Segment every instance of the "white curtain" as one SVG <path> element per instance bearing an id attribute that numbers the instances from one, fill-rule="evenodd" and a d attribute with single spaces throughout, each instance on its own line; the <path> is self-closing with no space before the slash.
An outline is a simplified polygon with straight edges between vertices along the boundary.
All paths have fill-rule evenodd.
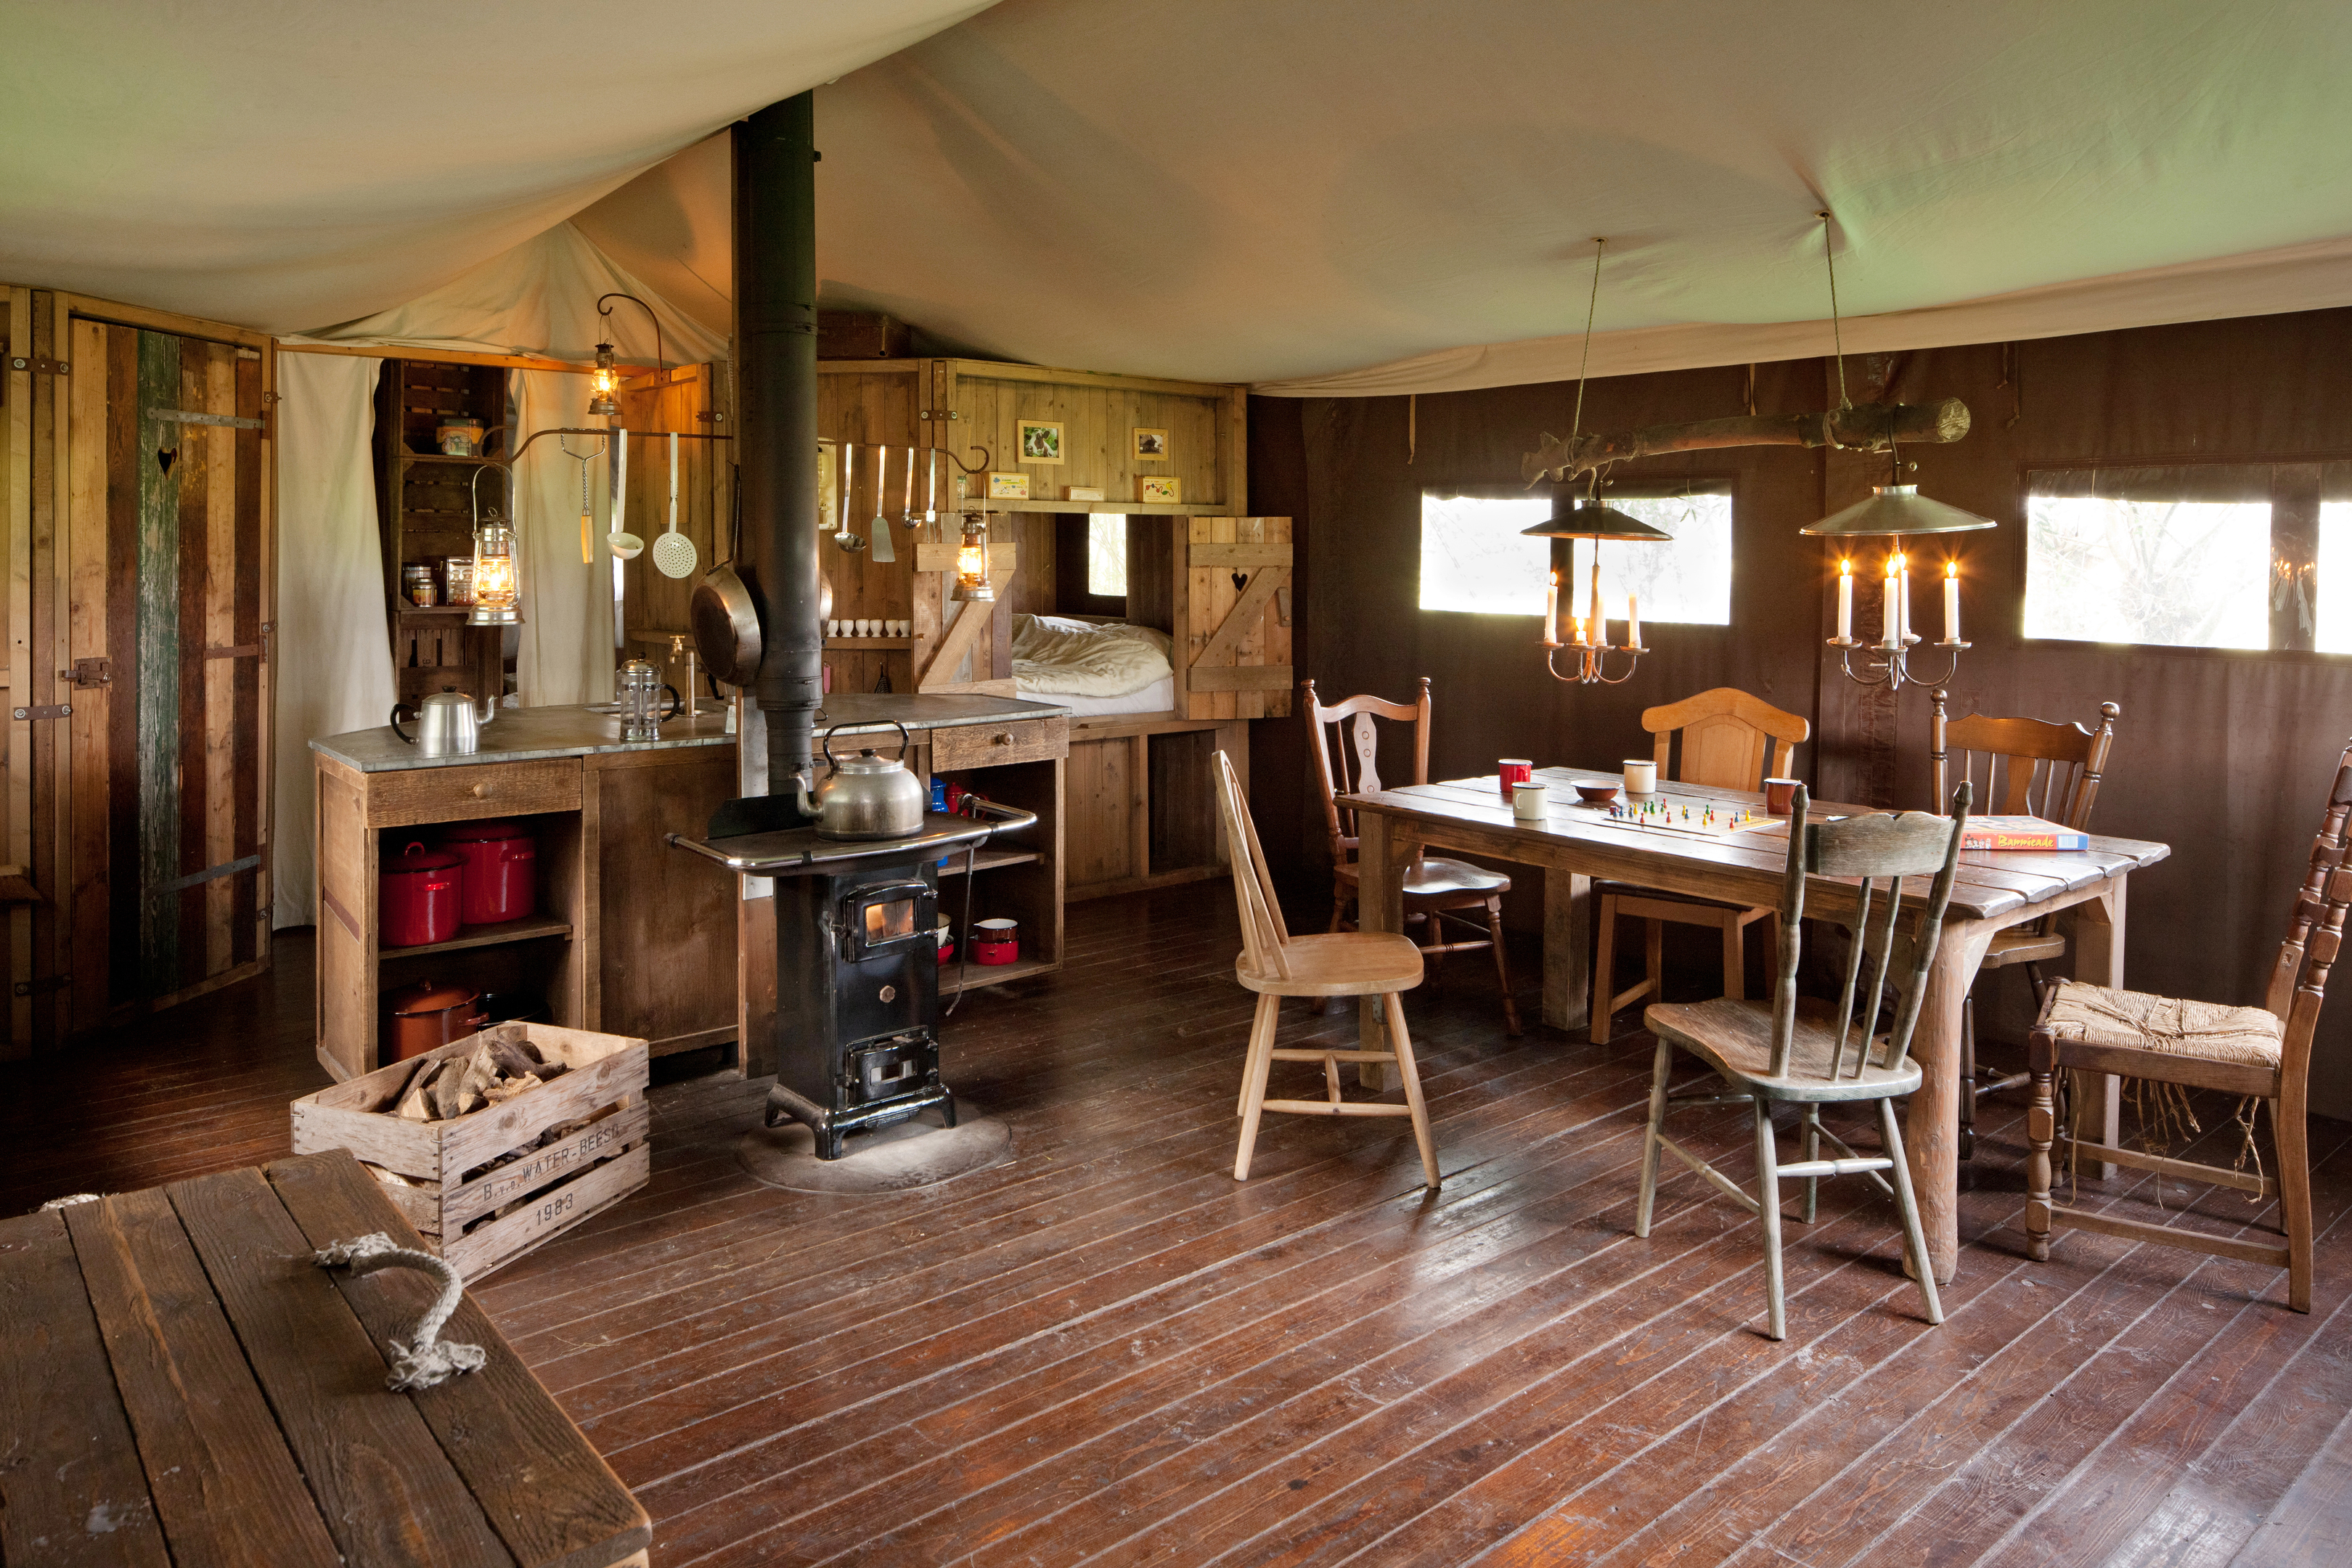
<path id="1" fill-rule="evenodd" d="M 278 611 L 271 657 L 275 692 L 275 799 L 272 826 L 272 929 L 316 923 L 313 738 L 383 725 L 395 700 L 371 452 L 373 398 L 379 359 L 289 353 L 277 361 Z"/>
<path id="2" fill-rule="evenodd" d="M 610 700 L 615 661 L 611 560 L 603 541 L 609 525 L 609 467 L 603 437 L 541 437 L 524 455 L 516 471 L 523 599 L 517 679 L 520 702 L 528 707 Z M 515 372 L 520 387 L 517 447 L 537 430 L 587 425 L 588 376 L 554 372 Z M 582 464 L 561 448 L 567 444 L 573 454 L 589 454 L 590 559 L 583 563 L 581 542 Z"/>

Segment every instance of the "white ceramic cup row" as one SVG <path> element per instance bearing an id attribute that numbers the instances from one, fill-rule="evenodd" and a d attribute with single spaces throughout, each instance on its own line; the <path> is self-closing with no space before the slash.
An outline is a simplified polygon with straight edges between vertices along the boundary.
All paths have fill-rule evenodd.
<path id="1" fill-rule="evenodd" d="M 828 620 L 825 624 L 825 634 L 828 637 L 844 638 L 858 638 L 905 637 L 910 635 L 911 622 L 906 619 L 887 619 L 858 618 Z"/>

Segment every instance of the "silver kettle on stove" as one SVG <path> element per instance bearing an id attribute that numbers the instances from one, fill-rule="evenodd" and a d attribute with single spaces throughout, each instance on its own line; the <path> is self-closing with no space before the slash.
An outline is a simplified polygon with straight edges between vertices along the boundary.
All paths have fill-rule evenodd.
<path id="1" fill-rule="evenodd" d="M 882 759 L 870 746 L 846 761 L 835 758 L 829 742 L 841 725 L 826 731 L 823 752 L 831 770 L 812 792 L 806 773 L 797 774 L 799 808 L 815 820 L 815 830 L 819 837 L 836 839 L 883 839 L 910 837 L 921 830 L 929 795 L 924 784 L 903 763 L 911 741 L 904 725 L 892 721 L 902 737 L 898 758 Z"/>
<path id="2" fill-rule="evenodd" d="M 494 700 L 485 699 L 478 707 L 473 698 L 451 689 L 427 695 L 415 710 L 398 703 L 392 710 L 391 726 L 399 739 L 417 746 L 425 756 L 469 755 L 478 750 L 479 729 L 493 722 L 498 709 Z M 417 731 L 413 734 L 401 728 L 404 714 L 414 715 Z"/>

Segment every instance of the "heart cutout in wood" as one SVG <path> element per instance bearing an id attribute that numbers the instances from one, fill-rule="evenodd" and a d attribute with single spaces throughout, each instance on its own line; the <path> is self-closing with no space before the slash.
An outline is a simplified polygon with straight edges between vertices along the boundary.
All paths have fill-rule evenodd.
<path id="1" fill-rule="evenodd" d="M 1232 574 L 1232 580 L 1237 593 L 1245 589 L 1248 582 L 1248 574 L 1239 570 L 1235 570 Z"/>

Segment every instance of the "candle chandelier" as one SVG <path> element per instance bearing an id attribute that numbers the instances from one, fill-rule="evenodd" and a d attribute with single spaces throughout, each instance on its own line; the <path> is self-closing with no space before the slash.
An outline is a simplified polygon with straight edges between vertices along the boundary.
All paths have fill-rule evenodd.
<path id="1" fill-rule="evenodd" d="M 1601 541 L 1669 541 L 1673 536 L 1598 500 L 1599 472 L 1595 471 L 1586 498 L 1576 503 L 1563 491 L 1555 491 L 1553 518 L 1523 531 L 1523 535 L 1572 542 L 1555 547 L 1539 645 L 1546 649 L 1547 668 L 1556 679 L 1582 685 L 1622 683 L 1631 677 L 1642 653 L 1637 596 L 1628 593 L 1625 644 L 1611 645 L 1601 590 Z M 1581 408 L 1605 237 L 1595 237 L 1595 260 L 1570 442 L 1571 448 L 1580 430 Z M 1589 599 L 1575 593 L 1573 540 L 1589 538 L 1593 543 Z M 1627 655 L 1622 674 L 1607 674 L 1608 655 L 1613 651 Z M 1565 623 L 1559 607 L 1562 569 L 1569 573 L 1569 605 Z M 1557 661 L 1563 647 L 1575 655 L 1574 669 L 1563 673 Z"/>
<path id="2" fill-rule="evenodd" d="M 1958 562 L 1956 554 L 1943 561 L 1945 637 L 1933 646 L 1948 655 L 1942 673 L 1928 676 L 1910 669 L 1909 655 L 1923 639 L 1911 630 L 1910 606 L 1912 562 L 1904 542 L 1908 537 L 1971 531 L 1997 526 L 1991 520 L 1920 495 L 1916 484 L 1901 483 L 1904 466 L 1897 448 L 1890 440 L 1891 473 L 1887 484 L 1874 487 L 1871 498 L 1843 509 L 1801 531 L 1805 535 L 1850 541 L 1876 538 L 1888 541 L 1877 574 L 1882 584 L 1882 633 L 1877 643 L 1865 644 L 1853 636 L 1853 561 L 1850 552 L 1839 562 L 1836 634 L 1826 641 L 1840 651 L 1843 674 L 1863 685 L 1885 685 L 1893 692 L 1908 683 L 1945 684 L 1956 675 L 1958 654 L 1972 645 L 1960 637 Z M 1836 298 L 1829 211 L 1816 214 L 1822 220 L 1841 409 L 1851 409 L 1843 374 L 1841 323 Z M 1860 671 L 1854 666 L 1855 649 L 1868 648 Z"/>

